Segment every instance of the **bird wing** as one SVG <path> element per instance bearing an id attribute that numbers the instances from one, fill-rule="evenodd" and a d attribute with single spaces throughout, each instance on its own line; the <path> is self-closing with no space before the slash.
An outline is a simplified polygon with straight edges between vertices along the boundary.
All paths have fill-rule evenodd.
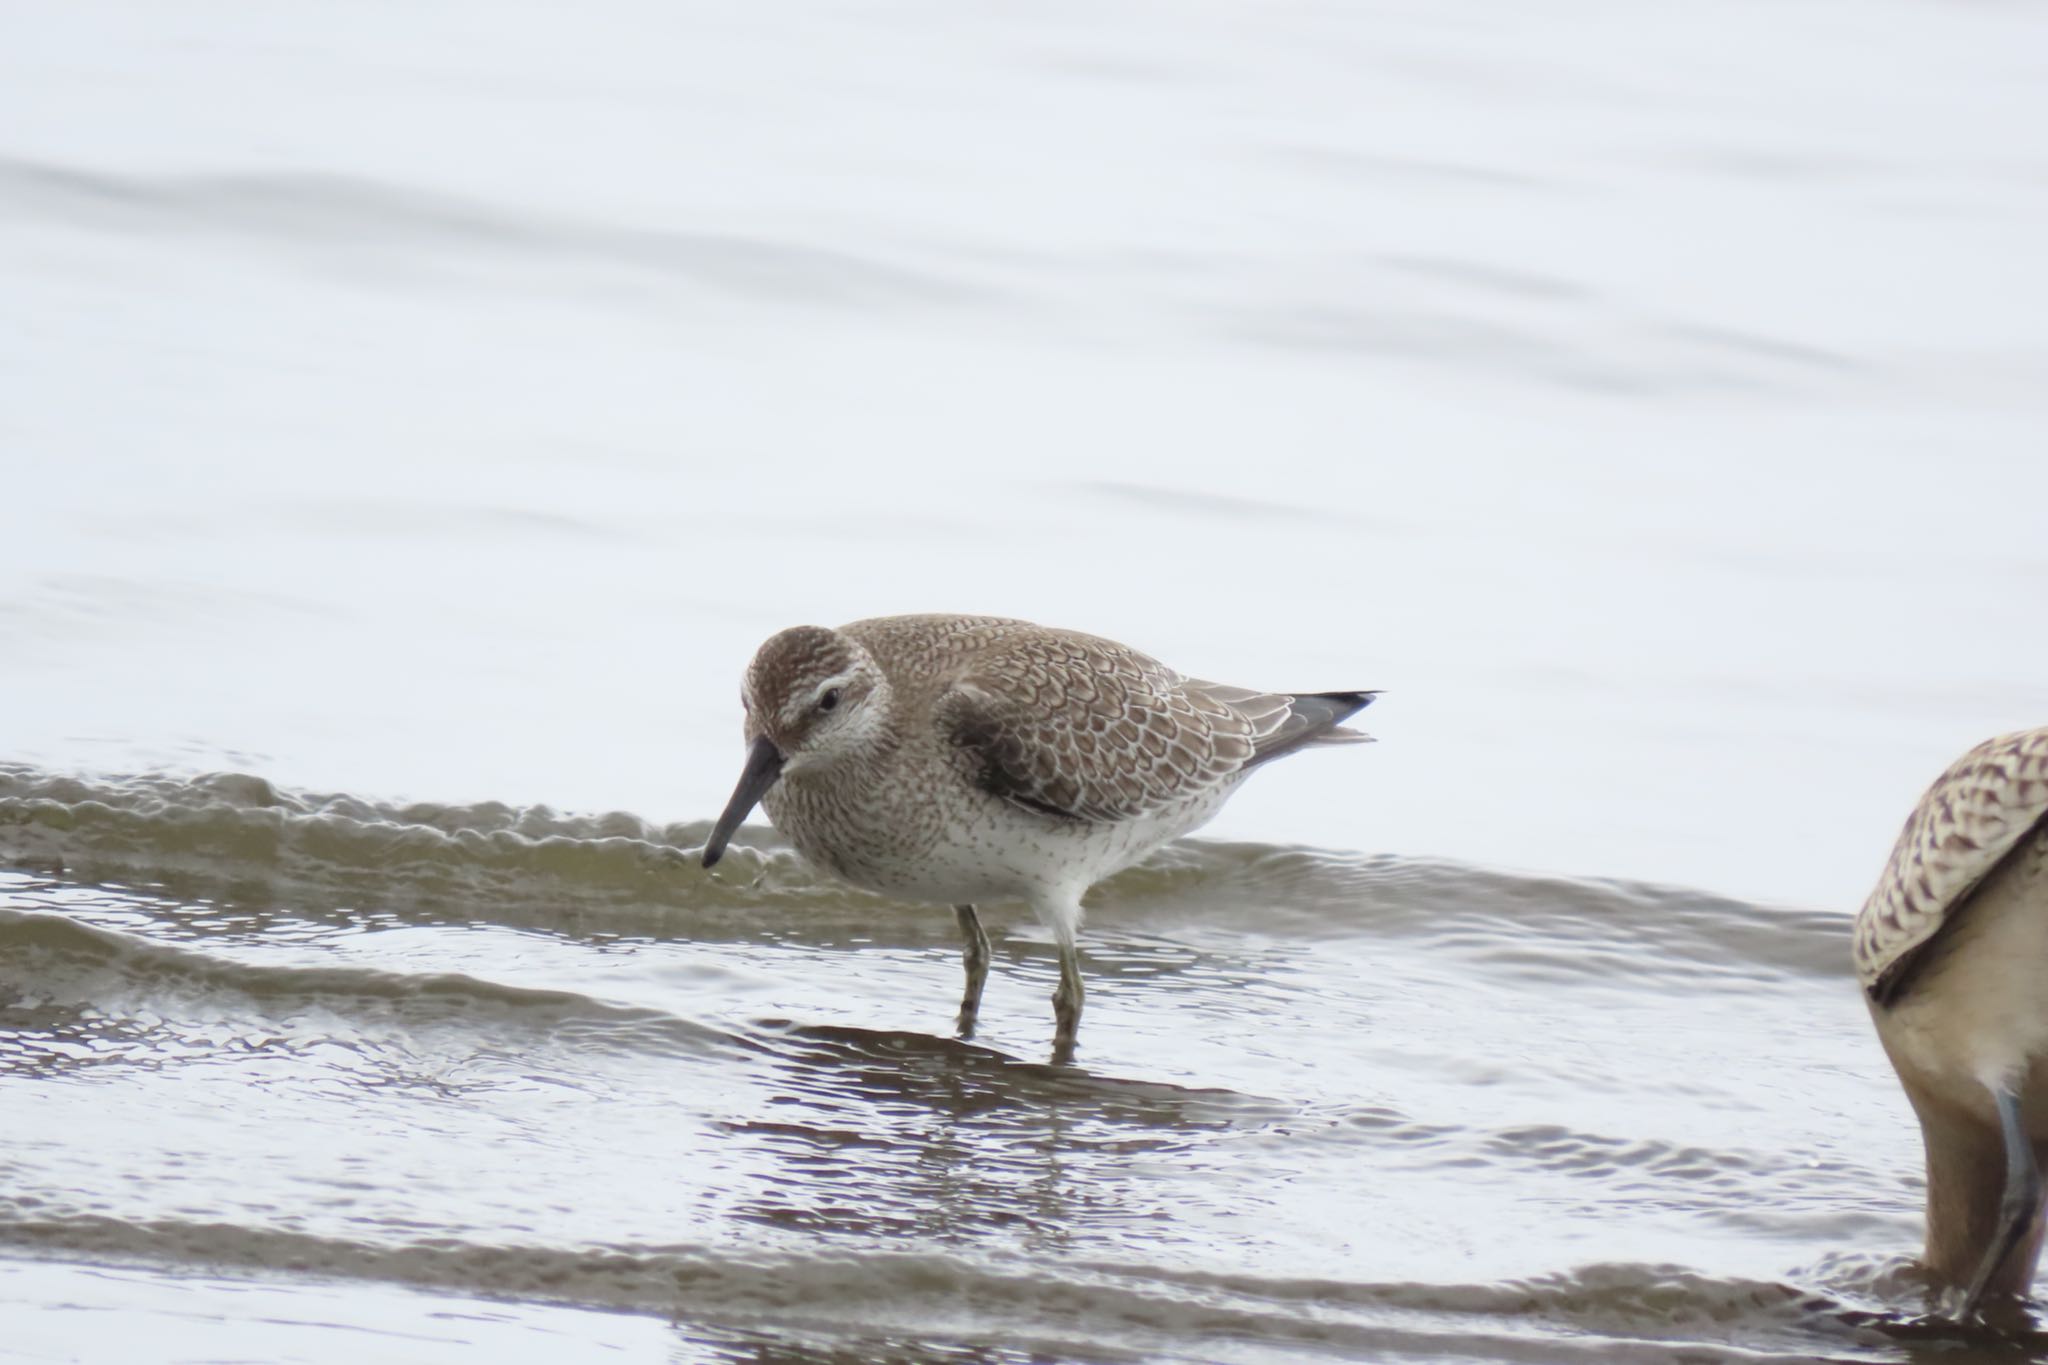
<path id="1" fill-rule="evenodd" d="M 937 714 L 973 783 L 1017 805 L 1056 816 L 1103 823 L 1143 817 L 1225 783 L 1256 759 L 1262 743 L 1288 723 L 1292 698 L 1186 679 L 1156 660 L 1110 641 L 1063 632 L 1044 631 L 984 653 L 938 699 Z"/>
<path id="2" fill-rule="evenodd" d="M 1854 959 L 1860 982 L 1873 998 L 1884 1004 L 1896 996 L 1917 956 L 1962 907 L 1969 896 L 2048 814 L 2048 726 L 1992 738 L 1965 753 L 1934 782 L 1907 820 L 1880 880 L 1860 911 L 1855 924 Z"/>

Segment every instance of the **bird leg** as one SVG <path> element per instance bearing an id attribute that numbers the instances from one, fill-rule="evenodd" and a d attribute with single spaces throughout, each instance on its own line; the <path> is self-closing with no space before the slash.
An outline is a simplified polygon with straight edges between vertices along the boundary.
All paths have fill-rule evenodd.
<path id="1" fill-rule="evenodd" d="M 1053 1057 L 1054 1064 L 1065 1064 L 1072 1060 L 1085 991 L 1081 977 L 1077 946 L 1071 938 L 1063 937 L 1059 943 L 1060 963 L 1060 982 L 1053 997 L 1056 1026 Z"/>
<path id="2" fill-rule="evenodd" d="M 1974 1314 L 1999 1269 L 2029 1236 L 2034 1221 L 2041 1213 L 2044 1186 L 2023 1121 L 2019 1097 L 2010 1089 L 2000 1089 L 1993 1093 L 2004 1137 L 2006 1171 L 1996 1230 L 1966 1294 L 1960 1317 L 1967 1319 Z"/>
<path id="3" fill-rule="evenodd" d="M 956 1024 L 957 1036 L 963 1039 L 972 1038 L 991 957 L 990 941 L 979 921 L 972 904 L 959 904 L 954 907 L 965 941 L 963 954 L 966 980 Z"/>

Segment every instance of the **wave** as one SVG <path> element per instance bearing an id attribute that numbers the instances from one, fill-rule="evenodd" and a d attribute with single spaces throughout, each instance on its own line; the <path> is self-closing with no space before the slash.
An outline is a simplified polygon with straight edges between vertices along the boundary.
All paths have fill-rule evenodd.
<path id="1" fill-rule="evenodd" d="M 716 872 L 696 865 L 709 822 L 657 825 L 627 813 L 567 814 L 542 806 L 378 802 L 348 795 L 291 792 L 243 773 L 86 779 L 0 764 L 0 863 L 74 882 L 158 887 L 184 901 L 291 906 L 303 914 L 366 909 L 426 920 L 454 918 L 568 932 L 773 936 L 794 911 L 813 928 L 885 923 L 887 902 L 815 873 L 770 830 L 750 826 Z M 1185 839 L 1107 883 L 1092 896 L 1096 916 L 1129 927 L 1214 922 L 1274 935 L 1427 940 L 1431 951 L 1576 985 L 1668 978 L 1695 986 L 1718 977 L 1848 976 L 1847 917 L 1833 912 L 1761 906 L 1686 888 L 1511 872 L 1439 860 Z"/>
<path id="2" fill-rule="evenodd" d="M 47 1073 L 59 1067 L 127 1061 L 149 1066 L 204 1060 L 226 1046 L 239 1059 L 248 1049 L 242 1033 L 223 1034 L 209 1024 L 224 1017 L 246 1019 L 268 1047 L 324 1043 L 337 1027 L 353 1027 L 365 1035 L 418 1037 L 437 1027 L 455 1029 L 466 1039 L 525 1034 L 529 1051 L 586 1056 L 593 1051 L 674 1057 L 739 1051 L 744 1045 L 727 1033 L 659 1011 L 605 1002 L 571 992 L 514 986 L 457 973 L 396 973 L 361 967 L 274 965 L 230 960 L 85 924 L 64 915 L 0 907 L 0 1020 L 33 1017 L 33 1028 L 11 1036 L 0 1049 L 0 1071 Z M 317 1005 L 322 1024 L 303 1039 L 293 1021 Z"/>
<path id="3" fill-rule="evenodd" d="M 1721 975 L 1751 979 L 1761 972 L 1848 978 L 1849 917 L 1836 912 L 1760 905 L 1689 888 L 1605 878 L 1580 878 L 1483 867 L 1441 859 L 1343 853 L 1309 848 L 1183 840 L 1106 886 L 1125 913 L 1171 902 L 1175 908 L 1238 914 L 1247 902 L 1259 906 L 1261 928 L 1285 926 L 1294 932 L 1425 938 L 1441 950 L 1581 985 L 1611 976 L 1633 985 L 1658 974 L 1679 977 L 1694 985 Z"/>
<path id="4" fill-rule="evenodd" d="M 0 862 L 74 881 L 135 881 L 189 898 L 295 902 L 305 907 L 377 907 L 404 913 L 497 908 L 513 923 L 532 922 L 531 911 L 588 908 L 688 909 L 700 913 L 753 908 L 770 899 L 844 902 L 860 894 L 821 882 L 771 836 L 752 829 L 731 870 L 708 876 L 692 863 L 710 829 L 709 822 L 657 826 L 626 813 L 572 815 L 493 802 L 471 804 L 383 803 L 343 795 L 288 792 L 258 777 L 224 773 L 184 778 L 150 775 L 95 781 L 43 773 L 20 765 L 0 765 Z"/>
<path id="5" fill-rule="evenodd" d="M 1068 1261 L 1055 1272 L 997 1255 L 839 1247 L 738 1255 L 724 1245 L 482 1245 L 444 1237 L 429 1243 L 328 1238 L 287 1230 L 168 1219 L 133 1222 L 98 1214 L 60 1215 L 20 1206 L 0 1221 L 0 1246 L 25 1254 L 241 1273 L 386 1282 L 410 1288 L 660 1315 L 679 1323 L 820 1336 L 841 1344 L 887 1337 L 900 1353 L 908 1342 L 947 1338 L 952 1327 L 1027 1353 L 1094 1358 L 1113 1353 L 1178 1359 L 1192 1340 L 1214 1361 L 1269 1359 L 1275 1348 L 1374 1359 L 1405 1356 L 1523 1361 L 1609 1360 L 1654 1344 L 1695 1361 L 1853 1359 L 1912 1329 L 1817 1291 L 1777 1282 L 1716 1278 L 1669 1266 L 1605 1265 L 1488 1286 L 1283 1279 L 1084 1260 Z"/>

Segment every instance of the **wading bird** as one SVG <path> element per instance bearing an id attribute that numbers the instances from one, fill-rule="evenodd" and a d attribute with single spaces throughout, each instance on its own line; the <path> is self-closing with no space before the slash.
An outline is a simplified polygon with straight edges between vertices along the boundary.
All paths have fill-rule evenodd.
<path id="1" fill-rule="evenodd" d="M 990 616 L 919 615 L 870 619 L 835 629 L 799 625 L 763 643 L 744 676 L 747 755 L 742 777 L 701 854 L 706 868 L 719 861 L 734 830 L 758 802 L 805 859 L 853 884 L 891 897 L 953 905 L 965 939 L 966 986 L 957 1020 L 961 1037 L 972 1033 L 991 952 L 975 903 L 1022 899 L 1050 929 L 1059 947 L 1055 1058 L 1070 1058 L 1084 996 L 1076 943 L 1086 888 L 1208 820 L 1254 767 L 1311 745 L 1365 740 L 1340 723 L 1373 700 L 1374 692 L 1270 693 L 1190 679 L 1125 645 L 1093 636 Z"/>
<path id="2" fill-rule="evenodd" d="M 1939 1284 L 1964 1287 L 1962 1317 L 1973 1315 L 1988 1295 L 2025 1295 L 2043 1247 L 2043 1163 L 2048 1160 L 2048 727 L 1993 738 L 1966 752 L 1935 781 L 1913 812 L 1855 926 L 1855 964 L 1878 1034 L 1921 1124 L 1926 1154 L 1926 1269 Z"/>

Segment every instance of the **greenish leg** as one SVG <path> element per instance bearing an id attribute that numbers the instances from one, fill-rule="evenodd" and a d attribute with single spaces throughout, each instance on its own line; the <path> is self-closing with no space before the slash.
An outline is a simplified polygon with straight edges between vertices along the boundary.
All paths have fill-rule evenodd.
<path id="1" fill-rule="evenodd" d="M 1070 941 L 1060 942 L 1060 982 L 1053 998 L 1056 1023 L 1053 1057 L 1054 1064 L 1062 1064 L 1072 1061 L 1085 994 L 1076 944 Z"/>
<path id="2" fill-rule="evenodd" d="M 964 1039 L 972 1037 L 991 958 L 991 944 L 971 904 L 955 905 L 956 916 L 964 937 L 964 960 L 966 981 L 956 1025 L 957 1036 Z"/>

